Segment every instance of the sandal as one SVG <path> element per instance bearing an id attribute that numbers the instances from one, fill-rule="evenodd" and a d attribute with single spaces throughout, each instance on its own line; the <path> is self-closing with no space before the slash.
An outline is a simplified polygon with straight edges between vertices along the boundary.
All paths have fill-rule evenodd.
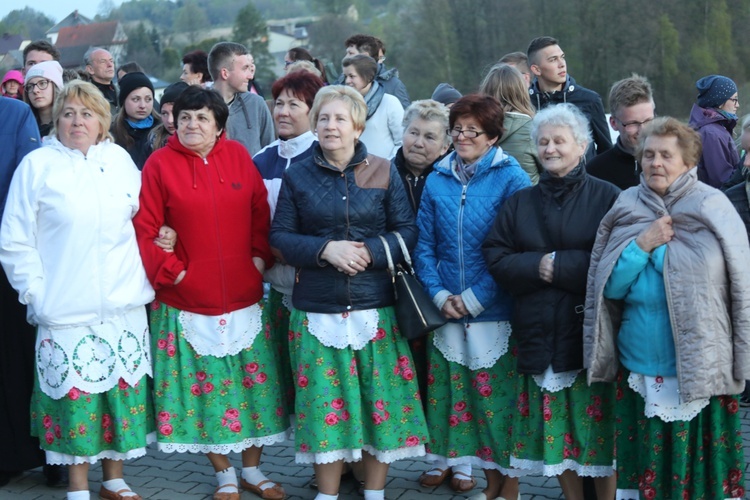
<path id="1" fill-rule="evenodd" d="M 283 500 L 286 496 L 285 492 L 282 486 L 269 479 L 264 480 L 257 484 L 258 485 L 250 483 L 243 478 L 242 477 L 241 482 L 242 488 L 252 493 L 265 500 Z M 262 486 L 271 482 L 273 486 L 263 489 Z"/>
<path id="2" fill-rule="evenodd" d="M 464 473 L 459 471 L 455 471 L 452 478 L 450 482 L 450 487 L 456 492 L 460 493 L 464 493 L 469 491 L 476 487 L 476 480 L 472 477 Z M 464 479 L 457 476 L 462 476 L 469 479 Z"/>
<path id="3" fill-rule="evenodd" d="M 213 500 L 240 500 L 239 490 L 235 492 L 219 492 L 220 489 L 228 487 L 232 487 L 237 489 L 237 485 L 232 483 L 221 485 L 217 487 L 213 496 Z"/>
<path id="4" fill-rule="evenodd" d="M 123 496 L 122 493 L 133 493 L 133 491 L 129 489 L 123 489 L 116 492 L 107 489 L 102 485 L 99 492 L 99 498 L 102 500 L 142 500 L 142 497 L 140 495 L 128 496 Z"/>
<path id="5" fill-rule="evenodd" d="M 442 469 L 437 467 L 435 467 L 420 475 L 418 481 L 421 487 L 430 488 L 439 486 L 445 482 L 451 475 L 451 468 Z M 439 474 L 429 474 L 434 471 L 439 471 Z"/>

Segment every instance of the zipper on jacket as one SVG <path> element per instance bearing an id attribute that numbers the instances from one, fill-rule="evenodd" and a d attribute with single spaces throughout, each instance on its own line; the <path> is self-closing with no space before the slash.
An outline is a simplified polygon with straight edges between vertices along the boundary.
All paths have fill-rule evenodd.
<path id="1" fill-rule="evenodd" d="M 221 241 L 221 236 L 219 226 L 219 218 L 216 201 L 216 195 L 213 184 L 208 171 L 208 163 L 207 158 L 203 158 L 203 162 L 206 167 L 206 172 L 209 188 L 211 192 L 213 201 L 216 233 L 218 250 L 218 259 L 220 270 L 221 287 L 222 297 L 222 313 L 226 313 L 228 308 L 227 303 L 226 281 L 224 265 L 223 252 Z"/>
<path id="2" fill-rule="evenodd" d="M 350 199 L 350 195 L 348 183 L 348 179 L 345 173 L 342 170 L 341 177 L 344 181 L 345 187 L 345 208 L 344 206 L 346 221 L 346 233 L 344 239 L 348 241 L 350 233 L 349 207 Z M 353 309 L 352 305 L 351 290 L 350 286 L 351 284 L 351 276 L 346 275 L 346 286 L 348 306 L 347 307 L 347 311 L 351 311 Z"/>
<path id="3" fill-rule="evenodd" d="M 663 269 L 664 269 L 663 278 L 665 289 L 665 293 L 667 300 L 667 304 L 671 325 L 673 339 L 675 346 L 675 364 L 677 373 L 678 385 L 678 393 L 681 404 L 684 402 L 680 383 L 682 379 L 681 374 L 679 332 L 676 331 L 676 323 L 673 311 L 671 296 L 671 292 L 668 275 L 669 274 L 668 257 L 668 247 L 665 251 Z"/>
<path id="4" fill-rule="evenodd" d="M 102 256 L 103 254 L 101 247 L 102 229 L 102 205 L 99 186 L 95 176 L 93 176 L 87 167 L 86 171 L 90 176 L 96 187 L 97 205 L 97 236 L 96 240 L 97 244 L 97 255 Z M 102 271 L 103 267 L 100 256 L 97 262 L 98 267 L 97 272 L 99 279 L 99 293 L 97 294 L 99 297 L 99 314 L 100 324 L 104 324 L 104 307 L 103 303 L 105 294 L 104 289 Z M 83 160 L 88 164 L 88 159 L 85 155 Z M 100 165 L 100 173 L 104 172 Z"/>
<path id="5" fill-rule="evenodd" d="M 468 186 L 471 181 L 471 179 L 465 184 L 462 185 L 462 189 L 458 215 L 457 220 L 458 246 L 459 266 L 459 270 L 461 290 L 462 291 L 466 289 L 465 283 L 464 260 L 463 237 L 463 220 L 465 203 L 467 194 Z M 468 318 L 463 321 L 468 325 Z"/>

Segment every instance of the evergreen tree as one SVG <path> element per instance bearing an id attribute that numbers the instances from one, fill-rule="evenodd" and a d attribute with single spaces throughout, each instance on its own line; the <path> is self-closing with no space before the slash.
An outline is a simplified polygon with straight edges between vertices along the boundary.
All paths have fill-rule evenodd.
<path id="1" fill-rule="evenodd" d="M 266 86 L 272 82 L 276 77 L 273 71 L 274 60 L 268 51 L 269 35 L 266 23 L 259 11 L 255 7 L 252 2 L 248 2 L 246 6 L 241 9 L 235 19 L 232 35 L 233 41 L 243 44 L 253 56 L 256 67 L 255 79 Z"/>

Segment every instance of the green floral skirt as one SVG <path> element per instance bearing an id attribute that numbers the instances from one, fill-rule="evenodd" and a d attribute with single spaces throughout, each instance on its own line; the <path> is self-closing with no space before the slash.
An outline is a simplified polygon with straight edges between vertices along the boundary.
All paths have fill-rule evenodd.
<path id="1" fill-rule="evenodd" d="M 252 446 L 270 445 L 284 440 L 289 424 L 280 382 L 281 376 L 268 330 L 257 335 L 252 345 L 237 354 L 220 357 L 199 355 L 184 337 L 179 319 L 180 310 L 155 301 L 150 316 L 154 365 L 154 404 L 156 413 L 157 439 L 159 449 L 163 451 L 218 453 L 238 452 Z"/>
<path id="2" fill-rule="evenodd" d="M 632 490 L 640 493 L 640 498 L 650 499 L 693 500 L 697 499 L 714 500 L 744 497 L 745 467 L 738 398 L 733 396 L 712 397 L 708 405 L 696 416 L 689 421 L 666 422 L 657 417 L 646 417 L 644 399 L 628 385 L 629 372 L 623 369 L 618 375 L 615 411 L 615 421 L 617 454 L 618 490 Z"/>
<path id="3" fill-rule="evenodd" d="M 39 438 L 41 447 L 47 452 L 47 462 L 64 464 L 93 463 L 102 458 L 121 460 L 145 455 L 148 442 L 153 440 L 154 423 L 151 396 L 151 378 L 145 375 L 133 388 L 121 378 L 118 385 L 105 392 L 97 394 L 86 393 L 74 387 L 62 398 L 55 400 L 43 393 L 35 374 L 35 383 L 31 403 L 31 434 Z"/>
<path id="4" fill-rule="evenodd" d="M 327 347 L 308 331 L 307 313 L 294 309 L 290 317 L 290 329 L 293 335 L 291 362 L 295 369 L 296 389 L 296 427 L 295 431 L 296 459 L 298 463 L 329 463 L 337 460 L 358 461 L 363 450 L 384 463 L 424 455 L 424 446 L 427 441 L 427 430 L 408 344 L 398 331 L 392 306 L 378 309 L 378 326 L 376 336 L 361 349 Z"/>
<path id="5" fill-rule="evenodd" d="M 447 360 L 433 342 L 433 333 L 428 336 L 427 418 L 430 440 L 426 450 L 431 459 L 446 458 L 449 465 L 467 464 L 484 469 L 497 469 L 509 475 L 519 475 L 510 470 L 510 434 L 518 380 L 516 369 L 516 352 L 514 339 L 510 336 L 508 350 L 490 368 L 474 370 Z"/>
<path id="6" fill-rule="evenodd" d="M 290 359 L 290 338 L 289 321 L 290 311 L 283 303 L 283 293 L 271 288 L 265 303 L 263 323 L 270 329 L 271 340 L 279 367 L 281 384 L 287 410 L 292 414 L 294 407 L 295 388 Z"/>
<path id="7" fill-rule="evenodd" d="M 511 465 L 547 476 L 559 475 L 566 470 L 572 470 L 582 476 L 608 477 L 614 473 L 614 410 L 615 388 L 613 383 L 596 383 L 588 387 L 585 370 L 577 374 L 572 385 L 553 392 L 540 387 L 531 375 L 521 375 L 517 399 L 515 403 L 512 433 L 512 452 Z"/>

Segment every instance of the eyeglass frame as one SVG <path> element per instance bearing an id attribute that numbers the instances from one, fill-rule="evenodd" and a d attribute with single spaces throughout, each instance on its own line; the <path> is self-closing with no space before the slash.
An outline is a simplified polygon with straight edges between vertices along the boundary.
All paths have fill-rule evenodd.
<path id="1" fill-rule="evenodd" d="M 620 123 L 621 126 L 627 130 L 629 129 L 632 131 L 634 126 L 637 126 L 639 129 L 648 124 L 652 122 L 656 117 L 651 118 L 640 122 L 634 121 L 626 123 L 622 121 L 619 117 L 613 115 L 613 117 L 616 121 Z"/>
<path id="2" fill-rule="evenodd" d="M 466 139 L 474 139 L 479 136 L 488 133 L 485 131 L 479 131 L 468 129 L 446 129 L 446 134 L 452 138 L 457 140 L 462 133 Z"/>
<path id="3" fill-rule="evenodd" d="M 38 81 L 33 83 L 29 82 L 24 85 L 24 89 L 27 94 L 33 92 L 37 85 L 41 91 L 46 90 L 52 82 L 51 80 L 42 78 Z"/>

